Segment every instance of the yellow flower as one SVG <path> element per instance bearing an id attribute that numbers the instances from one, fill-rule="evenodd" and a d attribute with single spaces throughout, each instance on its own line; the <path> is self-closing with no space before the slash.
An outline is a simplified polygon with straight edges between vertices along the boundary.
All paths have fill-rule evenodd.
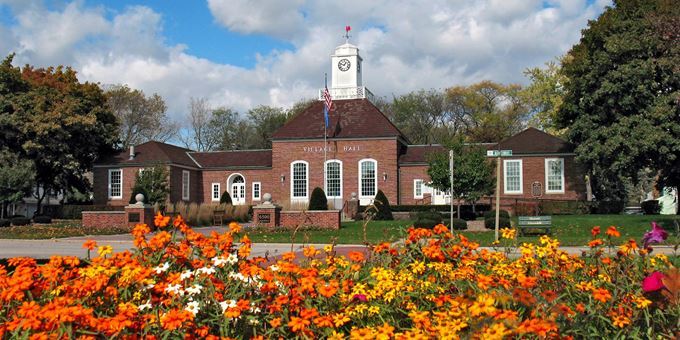
<path id="1" fill-rule="evenodd" d="M 483 332 L 482 337 L 484 339 L 492 340 L 495 339 L 502 339 L 511 332 L 505 327 L 506 326 L 502 323 L 497 323 L 489 327 Z"/>
<path id="2" fill-rule="evenodd" d="M 636 307 L 641 309 L 645 308 L 651 304 L 652 302 L 644 297 L 637 297 L 635 300 Z"/>
<path id="3" fill-rule="evenodd" d="M 612 322 L 614 326 L 622 328 L 629 324 L 630 324 L 631 320 L 625 316 L 619 315 L 612 317 Z"/>
<path id="4" fill-rule="evenodd" d="M 516 235 L 516 231 L 515 229 L 507 228 L 503 228 L 501 229 L 500 229 L 502 237 L 508 239 L 514 239 Z"/>
<path id="5" fill-rule="evenodd" d="M 107 246 L 100 246 L 98 249 L 98 253 L 100 257 L 102 257 L 108 254 L 111 254 L 113 251 L 112 247 L 109 245 L 105 245 Z"/>
<path id="6" fill-rule="evenodd" d="M 333 322 L 336 327 L 340 327 L 352 320 L 349 317 L 342 313 L 338 313 L 340 314 L 335 314 L 333 317 Z"/>
<path id="7" fill-rule="evenodd" d="M 325 245 L 323 249 L 324 249 L 325 252 L 329 253 L 333 250 L 333 246 L 331 245 Z"/>
<path id="8" fill-rule="evenodd" d="M 411 264 L 410 263 L 411 271 L 415 274 L 420 274 L 424 272 L 426 268 L 424 263 L 419 261 L 416 261 Z"/>

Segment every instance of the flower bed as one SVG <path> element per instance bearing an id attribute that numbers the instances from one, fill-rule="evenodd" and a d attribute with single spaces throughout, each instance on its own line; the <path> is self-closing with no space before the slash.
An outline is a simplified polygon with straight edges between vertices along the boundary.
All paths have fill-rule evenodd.
<path id="1" fill-rule="evenodd" d="M 232 222 L 227 233 L 204 236 L 190 229 L 179 216 L 173 221 L 159 215 L 154 221 L 161 230 L 152 236 L 147 225 L 137 225 L 132 232 L 137 248 L 134 252 L 111 253 L 111 248 L 88 240 L 83 247 L 97 251 L 99 256 L 86 260 L 69 257 L 53 257 L 47 264 L 38 266 L 34 259 L 20 258 L 8 260 L 8 267 L 0 266 L 0 338 L 24 338 L 30 335 L 92 338 L 112 337 L 189 338 L 231 337 L 236 338 L 320 337 L 385 338 L 473 337 L 489 339 L 514 337 L 565 338 L 613 337 L 670 338 L 678 335 L 680 277 L 672 265 L 676 258 L 650 254 L 632 241 L 621 246 L 616 256 L 604 257 L 602 248 L 616 236 L 616 229 L 609 228 L 604 239 L 599 238 L 599 228 L 593 230 L 592 250 L 584 257 L 571 256 L 558 250 L 558 241 L 544 236 L 540 245 L 520 245 L 521 256 L 509 259 L 505 253 L 482 250 L 463 236 L 451 234 L 440 224 L 432 230 L 410 228 L 404 246 L 395 247 L 387 243 L 375 245 L 368 255 L 358 252 L 338 257 L 330 245 L 322 249 L 306 248 L 302 254 L 286 253 L 273 264 L 262 258 L 248 258 L 252 244 L 247 236 L 240 236 L 241 226 Z M 513 243 L 514 230 L 503 230 L 506 243 Z"/>

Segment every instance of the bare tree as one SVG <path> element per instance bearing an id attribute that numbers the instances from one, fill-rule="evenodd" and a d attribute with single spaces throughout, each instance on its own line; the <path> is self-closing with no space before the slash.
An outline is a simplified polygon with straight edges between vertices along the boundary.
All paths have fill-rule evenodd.
<path id="1" fill-rule="evenodd" d="M 190 100 L 188 118 L 188 126 L 184 134 L 180 134 L 180 139 L 187 148 L 199 151 L 208 151 L 215 150 L 220 143 L 220 131 L 215 127 L 213 116 L 213 110 L 210 106 L 206 98 L 192 98 Z"/>

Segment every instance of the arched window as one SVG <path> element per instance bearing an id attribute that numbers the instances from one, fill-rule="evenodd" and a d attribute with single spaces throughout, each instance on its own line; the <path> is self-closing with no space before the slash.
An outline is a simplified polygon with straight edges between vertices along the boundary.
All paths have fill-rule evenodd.
<path id="1" fill-rule="evenodd" d="M 373 199 L 377 192 L 377 161 L 373 159 L 363 159 L 359 161 L 359 191 L 360 197 Z"/>
<path id="2" fill-rule="evenodd" d="M 306 200 L 308 197 L 308 163 L 304 161 L 295 161 L 291 163 L 291 198 L 294 200 Z"/>
<path id="3" fill-rule="evenodd" d="M 326 163 L 326 171 L 325 192 L 328 198 L 342 198 L 342 161 L 338 160 L 327 160 Z"/>

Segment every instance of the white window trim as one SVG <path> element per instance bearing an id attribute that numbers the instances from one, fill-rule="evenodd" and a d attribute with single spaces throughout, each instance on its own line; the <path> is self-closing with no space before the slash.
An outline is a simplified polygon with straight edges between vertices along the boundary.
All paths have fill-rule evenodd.
<path id="1" fill-rule="evenodd" d="M 182 170 L 182 200 L 184 200 L 188 201 L 190 198 L 190 172 L 186 170 Z M 185 179 L 185 173 L 186 175 L 186 192 L 185 189 L 184 181 Z"/>
<path id="2" fill-rule="evenodd" d="M 374 199 L 376 194 L 379 190 L 378 183 L 379 183 L 378 178 L 378 162 L 374 159 L 370 158 L 366 158 L 358 161 L 358 184 L 359 198 L 368 199 Z M 361 164 L 368 161 L 374 163 L 375 176 L 375 191 L 373 195 L 365 196 L 363 195 L 362 180 L 362 173 Z"/>
<path id="3" fill-rule="evenodd" d="M 261 182 L 252 182 L 252 186 L 251 190 L 252 194 L 252 200 L 257 201 L 261 200 L 262 194 L 262 187 Z M 257 190 L 259 196 L 257 197 L 255 196 L 256 190 L 255 192 L 255 187 L 257 184 L 259 188 L 258 192 Z"/>
<path id="4" fill-rule="evenodd" d="M 563 194 L 565 191 L 565 175 L 564 158 L 546 158 L 544 162 L 545 184 L 545 193 L 550 194 Z M 549 161 L 559 161 L 561 164 L 561 190 L 550 190 L 549 187 L 548 177 L 549 175 L 549 167 L 548 165 Z"/>
<path id="5" fill-rule="evenodd" d="M 108 172 L 108 198 L 110 199 L 119 200 L 117 199 L 122 199 L 123 195 L 123 170 L 122 168 L 118 168 L 116 169 L 109 169 Z M 120 172 L 120 196 L 112 196 L 111 193 L 112 189 L 111 180 L 111 172 L 116 171 Z"/>
<path id="6" fill-rule="evenodd" d="M 414 179 L 413 184 L 413 192 L 414 198 L 419 199 L 425 198 L 424 197 L 424 181 L 421 179 Z M 420 195 L 418 195 L 416 189 L 418 180 L 419 182 L 420 180 Z"/>
<path id="7" fill-rule="evenodd" d="M 509 160 L 503 160 L 503 169 L 504 189 L 504 194 L 523 194 L 523 163 L 522 159 L 513 159 Z M 519 163 L 519 190 L 515 191 L 511 190 L 508 190 L 507 171 L 508 167 L 507 166 L 508 163 L 512 163 L 514 162 Z"/>
<path id="8" fill-rule="evenodd" d="M 211 184 L 211 195 L 212 201 L 220 201 L 221 197 L 221 190 L 220 186 L 221 186 L 219 182 L 216 182 Z M 215 190 L 215 186 L 217 186 L 218 197 L 217 198 L 214 196 Z"/>
<path id="9" fill-rule="evenodd" d="M 325 173 L 324 186 L 324 191 L 326 194 L 328 199 L 329 198 L 342 198 L 343 196 L 343 163 L 341 160 L 337 159 L 330 159 L 332 160 L 327 160 L 324 164 L 324 170 L 327 171 L 327 167 L 328 163 L 335 162 L 339 163 L 340 167 L 339 169 L 340 179 L 340 185 L 339 196 L 332 196 L 328 195 L 328 182 L 327 173 Z"/>
<path id="10" fill-rule="evenodd" d="M 296 160 L 290 163 L 290 195 L 291 201 L 308 201 L 310 193 L 309 192 L 309 162 L 302 160 Z M 302 163 L 305 164 L 305 179 L 306 185 L 305 196 L 294 197 L 293 185 L 294 185 L 294 177 L 293 175 L 294 165 L 298 163 Z"/>

